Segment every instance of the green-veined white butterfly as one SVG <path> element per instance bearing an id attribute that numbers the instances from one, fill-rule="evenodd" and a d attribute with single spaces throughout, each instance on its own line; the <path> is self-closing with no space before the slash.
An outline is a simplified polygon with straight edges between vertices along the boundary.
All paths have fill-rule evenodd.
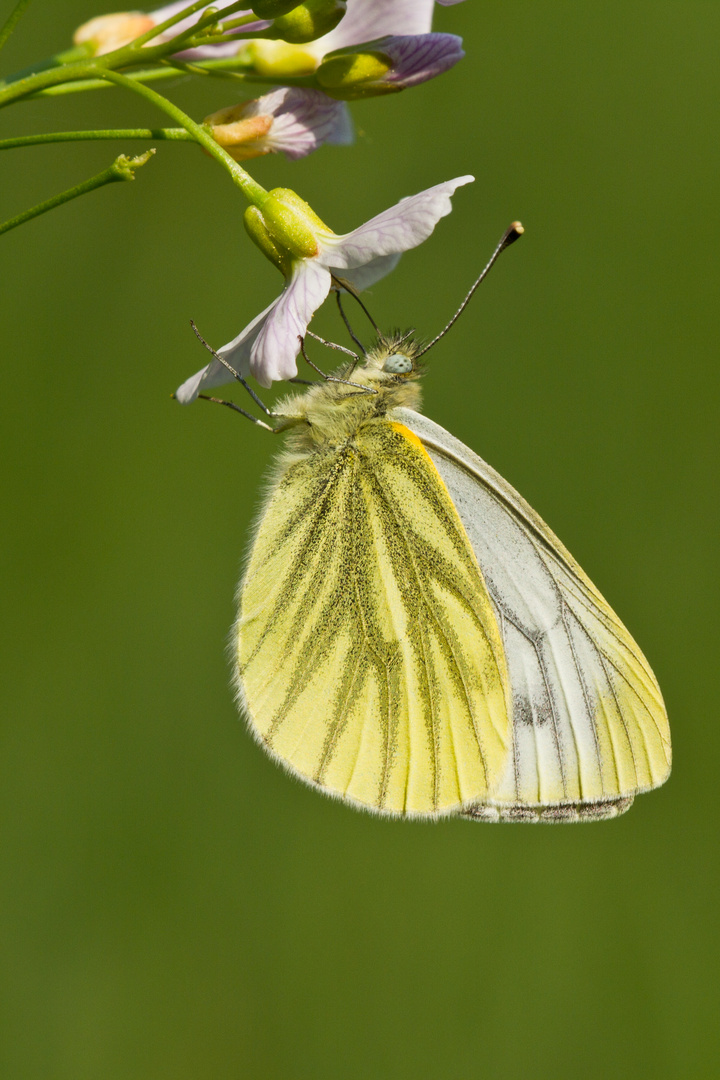
<path id="1" fill-rule="evenodd" d="M 326 381 L 286 400 L 271 414 L 289 442 L 277 462 L 241 585 L 235 637 L 237 695 L 252 732 L 274 759 L 315 787 L 360 807 L 383 814 L 423 818 L 451 815 L 486 821 L 574 821 L 603 819 L 625 812 L 636 794 L 662 784 L 671 770 L 669 729 L 660 690 L 648 663 L 627 630 L 555 535 L 514 489 L 471 450 L 419 411 L 419 348 L 406 337 L 381 340 L 346 380 Z M 523 229 L 516 223 L 507 233 L 468 298 L 499 254 Z"/>

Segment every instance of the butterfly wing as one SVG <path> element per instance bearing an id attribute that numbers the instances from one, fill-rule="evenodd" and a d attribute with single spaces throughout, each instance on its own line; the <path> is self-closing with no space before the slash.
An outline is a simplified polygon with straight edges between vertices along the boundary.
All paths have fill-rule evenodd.
<path id="1" fill-rule="evenodd" d="M 368 424 L 341 449 L 286 457 L 264 508 L 240 594 L 237 640 L 239 698 L 257 739 L 293 772 L 330 793 L 383 813 L 432 816 L 484 798 L 500 781 L 510 755 L 508 680 L 499 628 L 475 556 L 448 494 L 420 441 L 404 427 L 382 420 Z"/>
<path id="2" fill-rule="evenodd" d="M 502 781 L 490 795 L 467 813 L 483 819 L 571 820 L 609 816 L 627 809 L 634 794 L 662 784 L 670 772 L 670 734 L 661 692 L 646 659 L 620 620 L 551 530 L 513 488 L 479 457 L 432 420 L 403 407 L 391 414 L 421 439 L 448 490 L 470 540 L 491 597 L 502 636 L 512 691 L 513 755 Z"/>

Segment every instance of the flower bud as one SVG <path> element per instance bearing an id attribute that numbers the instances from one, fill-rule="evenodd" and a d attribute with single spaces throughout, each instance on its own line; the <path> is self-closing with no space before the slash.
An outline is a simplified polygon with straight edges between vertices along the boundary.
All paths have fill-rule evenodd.
<path id="1" fill-rule="evenodd" d="M 285 41 L 298 44 L 312 41 L 328 33 L 335 28 L 347 11 L 347 0 L 307 0 L 285 15 L 275 20 L 273 30 Z"/>
<path id="2" fill-rule="evenodd" d="M 255 0 L 251 10 L 262 19 L 274 19 L 287 13 L 297 6 L 297 0 Z"/>
<path id="3" fill-rule="evenodd" d="M 393 68 L 392 60 L 384 53 L 371 51 L 362 53 L 339 50 L 328 55 L 317 70 L 316 75 L 317 82 L 323 89 L 334 97 L 348 100 L 385 93 L 395 92 L 401 88 L 385 81 L 385 77 Z"/>
<path id="4" fill-rule="evenodd" d="M 388 35 L 361 45 L 342 48 L 326 54 L 316 74 L 318 84 L 329 96 L 341 100 L 374 96 L 395 92 L 420 84 L 443 73 L 463 58 L 462 39 L 454 35 L 439 33 L 408 35 Z"/>
<path id="5" fill-rule="evenodd" d="M 291 159 L 302 157 L 312 152 L 325 142 L 346 146 L 351 141 L 353 134 L 346 105 L 317 90 L 280 87 L 263 96 L 216 111 L 202 121 L 210 134 L 237 161 L 272 153 L 284 153 Z"/>
<path id="6" fill-rule="evenodd" d="M 309 205 L 290 189 L 277 188 L 270 191 L 268 196 L 262 205 L 262 216 L 268 231 L 276 244 L 289 252 L 294 258 L 313 258 L 319 253 L 318 234 L 332 235 L 331 231 L 314 212 Z"/>
<path id="7" fill-rule="evenodd" d="M 123 12 L 96 17 L 81 25 L 75 32 L 73 40 L 76 45 L 87 43 L 94 45 L 94 55 L 101 55 L 122 47 L 153 28 L 156 24 L 152 17 L 140 12 Z"/>
<path id="8" fill-rule="evenodd" d="M 285 76 L 294 77 L 312 74 L 317 66 L 317 60 L 309 52 L 283 41 L 276 41 L 268 39 L 257 39 L 247 44 L 239 54 L 244 62 L 252 66 L 257 74 L 277 78 L 281 81 Z"/>
<path id="9" fill-rule="evenodd" d="M 208 126 L 215 141 L 226 150 L 234 160 L 238 161 L 250 159 L 267 153 L 268 149 L 259 141 L 269 133 L 273 125 L 273 115 L 247 115 L 248 110 L 247 103 L 242 103 L 216 111 L 204 119 L 203 124 Z"/>
<path id="10" fill-rule="evenodd" d="M 249 206 L 244 214 L 243 221 L 246 230 L 251 239 L 267 258 L 282 272 L 285 277 L 289 278 L 292 271 L 292 258 L 290 253 L 280 248 L 267 230 L 261 210 L 255 206 Z"/>

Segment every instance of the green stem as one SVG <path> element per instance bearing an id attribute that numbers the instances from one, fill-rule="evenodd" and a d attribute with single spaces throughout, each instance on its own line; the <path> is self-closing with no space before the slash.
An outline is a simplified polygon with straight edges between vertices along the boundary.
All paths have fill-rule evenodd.
<path id="1" fill-rule="evenodd" d="M 196 0 L 196 2 L 190 4 L 185 8 L 170 17 L 162 23 L 158 24 L 148 31 L 136 38 L 131 44 L 136 47 L 141 47 L 148 41 L 153 39 L 179 22 L 207 6 L 207 0 Z"/>
<path id="2" fill-rule="evenodd" d="M 197 123 L 170 101 L 150 88 L 118 72 L 108 70 L 102 74 L 104 78 L 128 89 L 154 104 L 177 122 L 213 157 L 228 171 L 234 183 L 242 190 L 248 201 L 258 206 L 262 206 L 268 195 L 267 191 L 250 176 L 212 137 L 207 129 Z"/>
<path id="3" fill-rule="evenodd" d="M 276 88 L 280 86 L 295 87 L 310 89 L 321 89 L 314 75 L 292 77 L 294 76 L 263 75 L 257 74 L 252 71 L 239 72 L 229 68 L 221 68 L 218 61 L 218 66 L 213 68 L 207 67 L 196 63 L 192 64 L 193 73 L 209 75 L 214 78 L 229 80 L 250 84 L 254 83 L 263 86 L 271 86 Z M 176 63 L 174 60 L 167 63 Z"/>
<path id="4" fill-rule="evenodd" d="M 145 62 L 154 62 L 162 59 L 177 49 L 175 40 L 145 47 L 137 45 L 149 35 L 144 35 L 128 45 L 98 57 L 82 58 L 75 62 L 64 62 L 57 66 L 38 71 L 31 71 L 26 77 L 16 78 L 4 85 L 0 85 L 0 108 L 12 102 L 51 87 L 88 79 L 101 79 L 112 66 L 123 67 Z M 159 28 L 155 27 L 149 34 L 156 37 Z M 194 10 L 206 5 L 201 3 L 192 5 Z M 181 47 L 186 47 L 185 36 L 178 39 L 183 43 Z"/>
<path id="5" fill-rule="evenodd" d="M 257 74 L 247 70 L 247 64 L 239 61 L 235 57 L 220 60 L 202 61 L 193 61 L 191 67 L 196 74 L 202 72 L 214 77 L 263 85 L 300 87 L 314 89 L 319 89 L 313 76 L 266 76 Z M 26 96 L 25 100 L 57 96 L 109 87 L 104 79 L 94 78 L 74 81 L 40 90 L 31 97 Z M 168 60 L 166 66 L 137 70 L 127 76 L 135 81 L 145 83 L 177 78 L 178 74 L 179 62 Z"/>
<path id="6" fill-rule="evenodd" d="M 122 68 L 156 59 L 161 60 L 177 51 L 209 43 L 201 34 L 197 40 L 192 40 L 198 29 L 217 21 L 213 16 L 198 22 L 174 39 L 146 47 L 145 42 L 151 40 L 186 16 L 208 6 L 207 0 L 200 0 L 181 12 L 120 48 L 96 58 L 102 68 Z M 91 42 L 85 42 L 12 74 L 0 80 L 0 89 L 47 70 L 62 67 L 72 62 L 94 57 L 94 47 Z M 233 21 L 232 28 L 259 21 L 254 14 Z M 240 0 L 232 9 L 244 6 Z M 219 40 L 234 40 L 226 37 Z M 24 4 L 31 0 L 22 0 Z M 95 82 L 96 86 L 104 84 Z"/>
<path id="7" fill-rule="evenodd" d="M 135 129 L 101 129 L 46 133 L 0 140 L 0 150 L 62 142 L 88 141 L 95 140 L 144 139 L 176 141 L 195 141 L 193 136 L 184 128 L 137 128 Z"/>
<path id="8" fill-rule="evenodd" d="M 40 98 L 59 96 L 90 90 L 103 89 L 110 89 L 110 84 L 104 78 L 84 78 L 48 87 L 30 95 L 25 95 L 24 100 L 36 100 Z M 163 81 L 172 78 L 177 78 L 180 73 L 172 68 L 163 66 L 133 72 L 127 76 L 137 82 Z"/>
<path id="9" fill-rule="evenodd" d="M 218 19 L 218 13 L 203 19 L 177 36 L 172 43 L 172 52 L 205 45 L 217 38 L 220 42 L 224 42 L 242 39 L 232 37 L 229 33 L 225 33 L 225 29 L 239 30 L 243 27 L 259 21 L 257 16 L 252 14 L 233 20 L 232 27 L 225 28 L 224 21 Z M 214 35 L 205 35 L 203 30 L 216 24 L 223 29 Z M 229 7 L 225 10 L 230 14 L 244 7 L 244 0 L 239 2 Z M 263 30 L 247 36 L 263 35 L 268 34 L 268 30 Z"/>
<path id="10" fill-rule="evenodd" d="M 268 31 L 264 31 L 260 34 L 243 32 L 241 29 L 238 33 L 227 33 L 221 32 L 205 35 L 201 37 L 193 38 L 183 44 L 182 49 L 176 50 L 179 52 L 191 48 L 196 48 L 204 46 L 254 40 L 262 36 L 265 40 L 268 36 Z"/>
<path id="11" fill-rule="evenodd" d="M 3 88 L 29 76 L 76 61 L 92 57 L 93 49 L 89 42 L 56 54 L 44 60 L 39 61 L 0 80 L 0 88 Z"/>
<path id="12" fill-rule="evenodd" d="M 0 30 L 0 50 L 2 48 L 12 33 L 31 0 L 18 0 L 17 4 L 9 16 Z"/>
<path id="13" fill-rule="evenodd" d="M 15 100 L 22 98 L 51 86 L 80 79 L 98 77 L 101 73 L 101 68 L 96 60 L 82 60 L 77 62 L 62 65 L 35 73 L 19 79 L 0 89 L 0 107 L 6 106 Z"/>
<path id="14" fill-rule="evenodd" d="M 137 38 L 128 47 L 133 49 L 142 48 L 145 42 L 150 41 L 176 24 L 200 10 L 209 6 L 207 0 L 198 0 Z M 197 32 L 207 26 L 217 22 L 221 13 L 216 11 L 215 14 L 202 19 L 180 35 L 174 40 L 180 40 Z M 238 0 L 223 11 L 222 18 L 245 7 L 244 0 Z M 246 17 L 248 22 L 259 21 L 256 15 Z"/>
<path id="15" fill-rule="evenodd" d="M 175 52 L 216 40 L 214 35 L 203 37 L 202 30 L 218 23 L 218 12 L 199 19 L 195 25 L 172 39 L 156 45 L 144 45 L 144 41 L 149 41 L 184 17 L 206 6 L 206 0 L 198 0 L 182 12 L 142 35 L 127 45 L 104 55 L 92 57 L 83 56 L 86 46 L 78 50 L 71 50 L 52 59 L 63 61 L 56 66 L 47 68 L 47 60 L 27 74 L 20 73 L 7 82 L 0 82 L 0 108 L 21 99 L 99 87 L 114 69 L 162 61 Z M 144 80 L 173 77 L 174 71 L 160 68 L 141 73 Z M 21 0 L 2 32 L 7 36 L 29 0 Z M 246 0 L 238 0 L 224 9 L 225 16 L 241 10 Z M 278 85 L 279 79 L 252 75 L 253 82 Z M 280 79 L 286 85 L 308 86 L 308 79 Z M 243 36 L 223 35 L 217 41 L 243 40 Z M 243 16 L 252 23 L 256 16 Z M 237 62 L 236 58 L 231 58 L 231 63 Z M 239 26 L 241 19 L 234 22 Z"/>
<path id="16" fill-rule="evenodd" d="M 0 235 L 42 214 L 91 191 L 110 183 L 121 181 L 133 180 L 135 171 L 149 160 L 155 151 L 150 150 L 136 158 L 129 158 L 125 155 L 120 155 L 109 168 L 86 181 L 41 203 L 30 209 L 0 224 Z"/>

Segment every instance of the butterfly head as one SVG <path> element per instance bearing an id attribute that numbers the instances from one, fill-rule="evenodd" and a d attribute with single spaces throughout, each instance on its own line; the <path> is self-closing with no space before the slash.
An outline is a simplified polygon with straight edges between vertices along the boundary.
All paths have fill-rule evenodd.
<path id="1" fill-rule="evenodd" d="M 395 352 L 388 356 L 384 361 L 382 370 L 388 374 L 401 375 L 405 375 L 413 372 L 413 363 L 411 357 L 401 353 Z"/>
<path id="2" fill-rule="evenodd" d="M 422 373 L 421 366 L 418 362 L 419 345 L 412 339 L 412 332 L 401 334 L 397 334 L 387 337 L 381 336 L 375 346 L 367 353 L 363 370 L 373 382 L 396 384 L 419 377 Z"/>

